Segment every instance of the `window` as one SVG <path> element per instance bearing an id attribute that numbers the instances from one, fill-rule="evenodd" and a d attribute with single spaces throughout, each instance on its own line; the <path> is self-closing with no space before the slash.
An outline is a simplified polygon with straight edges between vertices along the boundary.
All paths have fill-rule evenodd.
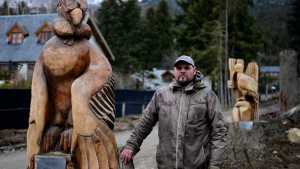
<path id="1" fill-rule="evenodd" d="M 17 22 L 7 31 L 6 36 L 7 36 L 7 40 L 8 44 L 18 45 L 23 43 L 24 40 L 29 34 L 23 26 Z"/>
<path id="2" fill-rule="evenodd" d="M 44 44 L 46 42 L 53 36 L 51 31 L 47 31 L 43 32 L 40 32 L 38 36 L 38 43 Z"/>
<path id="3" fill-rule="evenodd" d="M 42 44 L 46 43 L 53 35 L 52 31 L 52 27 L 50 25 L 46 20 L 37 30 L 35 33 L 37 37 L 37 43 Z"/>
<path id="4" fill-rule="evenodd" d="M 22 43 L 24 39 L 24 35 L 22 33 L 18 32 L 15 32 L 11 33 L 8 37 L 8 43 L 11 44 L 21 44 Z"/>

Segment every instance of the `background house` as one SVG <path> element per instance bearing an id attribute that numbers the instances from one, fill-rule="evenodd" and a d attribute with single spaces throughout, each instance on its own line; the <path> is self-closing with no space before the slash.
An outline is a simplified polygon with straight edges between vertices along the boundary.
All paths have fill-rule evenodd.
<path id="1" fill-rule="evenodd" d="M 276 78 L 279 78 L 280 70 L 280 66 L 263 66 L 261 67 L 260 68 L 260 75 L 263 76 L 268 76 Z"/>
<path id="2" fill-rule="evenodd" d="M 259 85 L 260 101 L 262 102 L 271 100 L 278 99 L 279 95 L 280 85 L 279 81 L 280 71 L 280 66 L 261 66 L 259 69 L 260 73 L 259 78 Z"/>
<path id="3" fill-rule="evenodd" d="M 141 72 L 137 72 L 131 75 L 131 77 L 136 83 L 136 89 L 149 90 L 155 90 L 159 88 L 160 87 L 167 85 L 172 81 L 174 77 L 173 74 L 173 70 L 169 70 L 153 68 L 151 71 L 145 70 L 147 71 Z"/>
<path id="4" fill-rule="evenodd" d="M 0 71 L 2 75 L 0 80 L 13 80 L 11 81 L 29 80 L 31 79 L 34 67 L 34 63 L 39 56 L 46 41 L 50 39 L 53 35 L 51 27 L 53 21 L 57 16 L 57 14 L 39 14 L 37 15 L 24 15 L 4 16 L 0 16 Z M 90 42 L 94 43 L 106 56 L 110 61 L 114 61 L 114 56 L 100 32 L 96 26 L 95 22 L 89 17 L 87 17 L 86 22 L 91 27 L 93 34 L 92 39 L 91 37 Z"/>

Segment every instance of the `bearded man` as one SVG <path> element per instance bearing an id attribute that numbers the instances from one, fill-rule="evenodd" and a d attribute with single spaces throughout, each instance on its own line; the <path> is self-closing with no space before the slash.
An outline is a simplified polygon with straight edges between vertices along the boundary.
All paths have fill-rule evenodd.
<path id="1" fill-rule="evenodd" d="M 138 151 L 143 141 L 151 131 L 156 122 L 159 122 L 158 129 L 159 143 L 156 156 L 157 165 L 158 169 L 215 169 L 219 168 L 225 145 L 225 138 L 227 130 L 217 96 L 209 87 L 205 85 L 202 79 L 202 75 L 196 71 L 195 65 L 193 59 L 188 56 L 180 56 L 174 63 L 174 73 L 175 81 L 168 86 L 157 90 L 144 112 L 142 119 L 133 132 L 121 154 L 121 158 L 126 165 Z"/>

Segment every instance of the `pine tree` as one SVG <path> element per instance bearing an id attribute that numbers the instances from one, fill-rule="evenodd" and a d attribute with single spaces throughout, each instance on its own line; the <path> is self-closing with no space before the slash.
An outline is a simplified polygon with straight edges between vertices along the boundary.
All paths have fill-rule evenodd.
<path id="1" fill-rule="evenodd" d="M 24 1 L 22 1 L 17 4 L 18 10 L 18 14 L 22 15 L 25 14 L 29 14 L 30 10 L 26 2 Z"/>
<path id="2" fill-rule="evenodd" d="M 219 20 L 220 16 L 220 1 L 216 0 L 211 0 L 209 1 L 205 0 L 179 1 L 179 5 L 183 8 L 184 14 L 177 17 L 178 29 L 177 49 L 181 52 L 179 53 L 191 55 L 194 59 L 197 67 L 199 67 L 202 72 L 207 75 L 214 75 L 218 67 L 215 65 L 218 63 L 218 59 L 222 46 L 220 43 L 220 39 L 222 36 L 222 26 Z"/>
<path id="3" fill-rule="evenodd" d="M 249 14 L 249 8 L 253 5 L 251 0 L 228 0 L 229 2 L 229 22 L 228 26 L 229 34 L 229 53 L 230 57 L 244 58 L 247 61 L 255 60 L 258 52 L 262 50 L 264 41 L 261 32 L 259 28 L 256 24 L 254 17 Z"/>
<path id="4" fill-rule="evenodd" d="M 172 52 L 174 45 L 174 39 L 173 24 L 173 20 L 169 12 L 169 8 L 167 3 L 165 0 L 161 0 L 157 8 L 156 14 L 158 31 L 159 32 L 160 44 L 160 49 L 162 56 L 168 56 L 172 54 Z"/>
<path id="5" fill-rule="evenodd" d="M 291 11 L 289 15 L 288 24 L 288 31 L 291 39 L 290 40 L 290 46 L 294 49 L 299 53 L 300 51 L 300 1 L 296 0 L 294 0 L 291 5 Z"/>
<path id="6" fill-rule="evenodd" d="M 290 42 L 290 46 L 295 50 L 296 50 L 298 54 L 297 59 L 297 73 L 299 78 L 300 76 L 300 54 L 299 56 L 300 50 L 300 1 L 296 0 L 294 0 L 292 4 L 292 8 L 291 12 L 289 16 L 288 25 L 288 31 L 291 38 Z"/>
<path id="7" fill-rule="evenodd" d="M 138 5 L 138 1 L 136 0 L 128 0 L 127 2 L 123 2 L 122 14 L 121 18 L 122 22 L 123 39 L 124 43 L 122 45 L 123 50 L 125 55 L 124 54 L 125 61 L 122 61 L 128 64 L 133 71 L 136 71 L 142 68 L 140 65 L 139 61 L 138 61 L 140 57 L 143 57 L 142 53 L 141 55 L 140 43 L 142 39 L 142 31 L 141 10 L 139 6 Z"/>
<path id="8" fill-rule="evenodd" d="M 121 8 L 120 4 L 117 3 L 117 0 L 105 0 L 101 3 L 101 7 L 98 9 L 97 13 L 97 17 L 98 25 L 100 28 L 103 35 L 111 47 L 115 54 L 115 55 L 119 55 L 121 53 L 117 50 L 118 40 L 118 36 L 121 34 L 122 24 L 120 21 L 121 13 Z"/>
<path id="9" fill-rule="evenodd" d="M 113 0 L 104 0 L 101 5 L 97 13 L 97 19 L 100 29 L 112 50 L 113 53 L 116 57 L 116 61 L 112 64 L 117 70 L 124 71 L 131 71 L 128 69 L 135 69 L 137 64 L 135 51 L 137 40 L 134 39 L 140 37 L 135 33 L 139 31 L 138 28 L 140 17 L 140 10 L 138 6 L 136 0 L 130 0 L 125 2 L 121 1 Z"/>
<path id="10" fill-rule="evenodd" d="M 112 51 L 116 57 L 116 61 L 113 65 L 115 69 L 123 72 L 144 70 L 160 66 L 162 58 L 170 56 L 172 54 L 174 46 L 174 36 L 172 22 L 173 24 L 166 1 L 161 1 L 156 9 L 152 8 L 148 10 L 146 16 L 142 18 L 141 15 L 141 11 L 137 0 L 120 1 L 112 0 L 104 0 L 99 8 L 97 18 L 100 29 L 112 49 Z"/>
<path id="11" fill-rule="evenodd" d="M 178 44 L 177 46 L 180 52 L 192 55 L 195 59 L 197 65 L 201 68 L 205 68 L 203 71 L 209 75 L 217 71 L 215 64 L 218 60 L 218 56 L 222 55 L 222 53 L 218 52 L 225 44 L 220 45 L 220 37 L 224 37 L 225 23 L 224 12 L 228 9 L 228 32 L 229 36 L 228 41 L 228 47 L 229 57 L 237 57 L 242 58 L 248 61 L 255 59 L 257 54 L 263 46 L 263 40 L 262 35 L 255 22 L 254 18 L 249 13 L 249 8 L 251 5 L 251 1 L 247 0 L 228 0 L 229 7 L 226 9 L 224 2 L 216 0 L 199 0 L 183 1 L 178 1 L 184 12 L 185 13 L 177 18 L 178 26 Z"/>
<path id="12" fill-rule="evenodd" d="M 177 48 L 180 53 L 191 55 L 194 58 L 196 65 L 204 75 L 208 75 L 212 81 L 213 89 L 218 90 L 221 100 L 224 105 L 230 105 L 230 93 L 226 85 L 228 78 L 228 66 L 227 62 L 229 57 L 238 57 L 244 59 L 247 61 L 254 59 L 262 46 L 262 37 L 258 29 L 252 16 L 249 15 L 250 0 L 228 0 L 224 1 L 214 0 L 178 0 L 179 5 L 183 8 L 183 14 L 177 17 L 177 43 Z"/>
<path id="13" fill-rule="evenodd" d="M 10 15 L 11 12 L 10 11 L 11 9 L 10 8 L 7 0 L 5 0 L 0 8 L 0 15 Z"/>
<path id="14" fill-rule="evenodd" d="M 145 65 L 144 69 L 149 69 L 153 67 L 161 67 L 161 63 L 163 58 L 167 58 L 173 55 L 174 47 L 174 39 L 173 22 L 172 18 L 169 13 L 169 9 L 166 0 L 161 0 L 159 4 L 156 9 L 152 7 L 147 10 L 144 20 L 143 38 L 142 43 L 145 57 L 143 58 Z"/>
<path id="15" fill-rule="evenodd" d="M 143 24 L 143 32 L 142 36 L 143 38 L 141 42 L 142 57 L 139 58 L 139 62 L 141 62 L 143 67 L 141 68 L 144 69 L 149 69 L 152 67 L 156 66 L 160 62 L 161 58 L 158 48 L 159 42 L 156 21 L 155 9 L 151 6 L 146 12 L 145 19 L 144 17 Z"/>

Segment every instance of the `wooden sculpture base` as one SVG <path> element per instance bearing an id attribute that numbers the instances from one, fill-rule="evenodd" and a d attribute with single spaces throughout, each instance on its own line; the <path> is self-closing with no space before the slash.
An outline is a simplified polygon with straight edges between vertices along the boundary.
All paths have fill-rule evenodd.
<path id="1" fill-rule="evenodd" d="M 58 152 L 54 152 L 56 153 L 49 153 L 35 156 L 35 169 L 74 169 L 73 164 L 71 160 L 71 155 Z"/>
<path id="2" fill-rule="evenodd" d="M 239 124 L 239 128 L 241 129 L 245 129 L 249 130 L 253 128 L 253 121 L 242 121 L 238 122 Z"/>

